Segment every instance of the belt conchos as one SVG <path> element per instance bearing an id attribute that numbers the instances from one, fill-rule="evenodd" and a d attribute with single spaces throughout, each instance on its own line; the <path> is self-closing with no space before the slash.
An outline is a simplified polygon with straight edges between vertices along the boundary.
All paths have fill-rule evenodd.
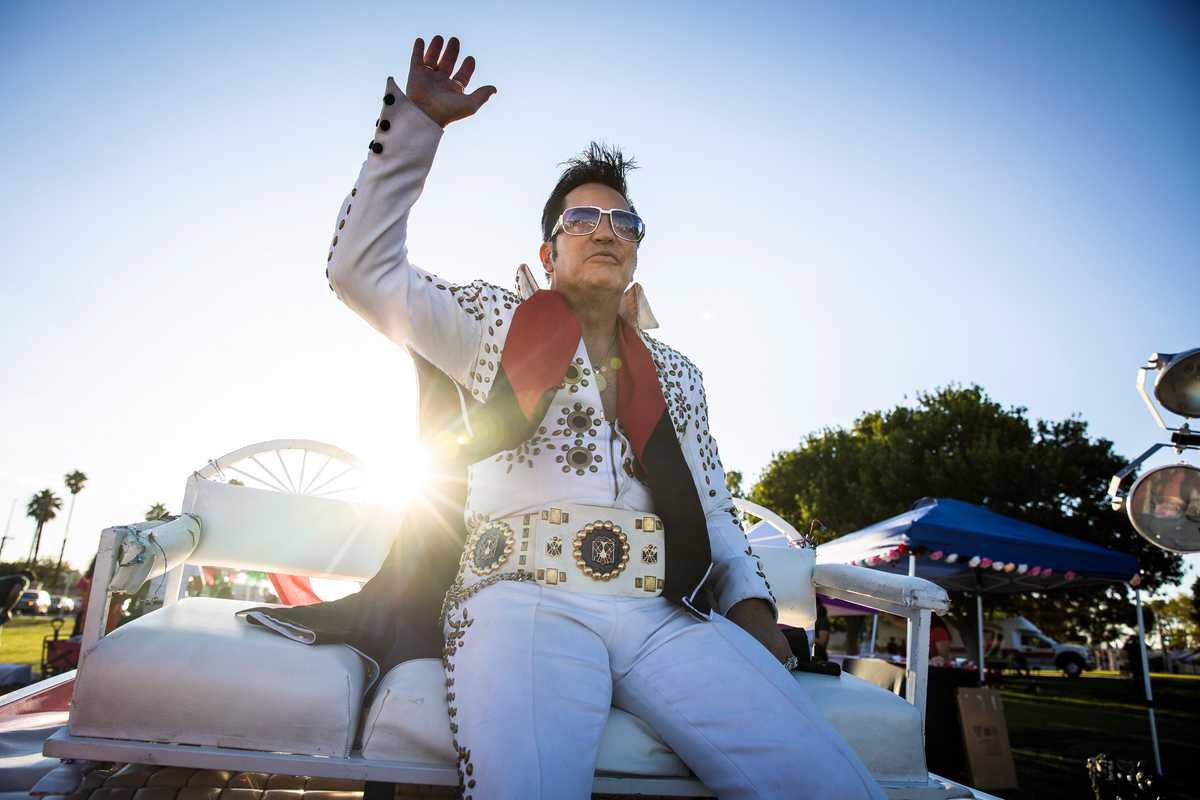
<path id="1" fill-rule="evenodd" d="M 504 575 L 520 573 L 542 585 L 588 593 L 649 598 L 661 594 L 665 568 L 665 536 L 662 521 L 655 515 L 626 510 L 580 505 L 563 505 L 528 514 L 516 515 L 482 523 L 467 539 L 460 571 L 460 583 L 463 588 Z"/>

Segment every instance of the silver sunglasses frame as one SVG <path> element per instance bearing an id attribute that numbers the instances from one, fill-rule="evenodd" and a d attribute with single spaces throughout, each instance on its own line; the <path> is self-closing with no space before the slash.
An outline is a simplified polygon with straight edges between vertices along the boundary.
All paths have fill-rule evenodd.
<path id="1" fill-rule="evenodd" d="M 604 209 L 594 206 L 573 206 L 565 209 L 560 215 L 550 235 L 551 240 L 560 231 L 568 235 L 585 236 L 593 234 L 600 225 L 604 215 L 608 215 L 610 227 L 614 235 L 623 240 L 638 243 L 644 239 L 646 231 L 645 221 L 637 214 L 627 209 L 617 208 Z M 572 233 L 565 230 L 564 223 L 565 212 L 576 209 L 594 209 L 600 212 L 595 227 L 585 233 Z M 636 239 L 629 239 L 620 235 L 612 224 L 612 211 L 621 211 L 632 215 L 641 221 L 642 225 L 641 236 Z"/>

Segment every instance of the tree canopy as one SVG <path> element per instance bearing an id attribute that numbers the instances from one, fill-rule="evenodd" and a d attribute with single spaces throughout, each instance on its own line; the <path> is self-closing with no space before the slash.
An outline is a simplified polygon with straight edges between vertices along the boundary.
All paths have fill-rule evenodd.
<path id="1" fill-rule="evenodd" d="M 165 505 L 160 502 L 155 502 L 145 513 L 143 518 L 147 521 L 154 521 L 167 519 L 170 515 Z"/>
<path id="2" fill-rule="evenodd" d="M 796 449 L 775 454 L 749 495 L 751 500 L 774 510 L 804 531 L 817 519 L 826 529 L 815 537 L 820 543 L 908 510 L 917 499 L 927 496 L 959 499 L 1079 539 L 1137 556 L 1147 590 L 1178 583 L 1182 576 L 1182 558 L 1145 542 L 1132 528 L 1125 516 L 1112 511 L 1105 501 L 1108 479 L 1127 463 L 1106 439 L 1088 437 L 1087 423 L 1075 416 L 1059 421 L 1030 420 L 1024 407 L 1003 408 L 976 385 L 952 386 L 918 394 L 912 404 L 862 414 L 849 429 L 829 427 L 806 437 Z M 991 604 L 1027 614 L 1051 635 L 1080 635 L 1095 639 L 1111 638 L 1118 625 L 1132 623 L 1132 611 L 1123 587 L 1103 588 L 1010 597 Z"/>
<path id="3" fill-rule="evenodd" d="M 62 507 L 62 500 L 49 489 L 44 489 L 31 497 L 26 507 L 26 515 L 34 519 L 36 523 L 36 527 L 29 560 L 31 564 L 38 560 L 42 535 L 45 524 L 56 517 L 58 512 Z"/>

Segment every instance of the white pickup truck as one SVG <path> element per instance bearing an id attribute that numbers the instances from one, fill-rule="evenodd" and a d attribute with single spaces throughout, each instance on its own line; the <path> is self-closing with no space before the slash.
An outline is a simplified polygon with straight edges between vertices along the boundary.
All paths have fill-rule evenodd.
<path id="1" fill-rule="evenodd" d="M 1059 669 L 1068 677 L 1077 679 L 1084 671 L 1093 670 L 1097 667 L 1092 652 L 1085 646 L 1059 643 L 1039 629 L 1025 617 L 1015 616 L 984 620 L 984 638 L 989 668 L 1004 667 L 1020 669 Z M 903 653 L 904 628 L 897 618 L 881 615 L 876 644 L 876 652 L 882 657 L 887 657 L 889 639 L 898 655 Z M 953 622 L 947 621 L 951 636 L 950 657 L 975 662 L 977 655 L 974 644 L 968 645 Z M 837 650 L 844 646 L 844 639 L 835 636 L 831 641 L 831 649 Z"/>
<path id="2" fill-rule="evenodd" d="M 1077 678 L 1086 670 L 1093 670 L 1097 667 L 1091 650 L 1081 645 L 1061 644 L 1039 630 L 1032 622 L 1021 616 L 1015 616 L 986 621 L 984 627 L 985 644 L 989 660 L 1001 660 L 1018 669 L 1060 669 L 1068 678 Z"/>

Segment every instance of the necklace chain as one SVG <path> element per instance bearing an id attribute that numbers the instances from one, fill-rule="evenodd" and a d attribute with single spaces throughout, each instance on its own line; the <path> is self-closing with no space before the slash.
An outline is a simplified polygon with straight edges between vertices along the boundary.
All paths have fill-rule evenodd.
<path id="1" fill-rule="evenodd" d="M 618 350 L 619 326 L 611 342 L 607 359 L 607 363 L 599 364 L 593 363 L 597 387 L 602 393 L 607 387 L 609 382 L 608 375 L 613 375 L 614 379 L 619 373 L 622 362 L 620 357 L 613 354 Z"/>

